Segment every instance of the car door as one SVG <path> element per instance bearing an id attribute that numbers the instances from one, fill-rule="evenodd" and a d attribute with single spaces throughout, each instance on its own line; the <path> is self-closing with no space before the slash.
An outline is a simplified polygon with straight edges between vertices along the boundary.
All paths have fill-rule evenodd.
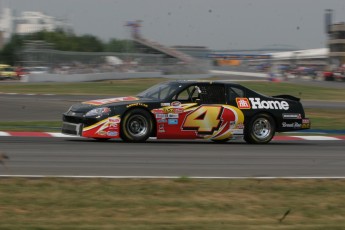
<path id="1" fill-rule="evenodd" d="M 210 139 L 218 138 L 223 139 L 228 138 L 232 135 L 230 129 L 235 127 L 239 122 L 243 123 L 243 117 L 241 111 L 234 107 L 227 105 L 226 99 L 225 86 L 222 84 L 214 84 L 196 83 L 185 88 L 172 97 L 171 106 L 162 109 L 168 111 L 166 122 L 157 122 L 157 138 L 172 139 L 193 139 L 197 138 Z"/>

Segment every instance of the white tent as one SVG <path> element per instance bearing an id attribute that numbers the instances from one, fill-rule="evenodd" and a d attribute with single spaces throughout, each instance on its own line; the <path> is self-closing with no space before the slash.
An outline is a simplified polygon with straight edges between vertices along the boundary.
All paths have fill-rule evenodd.
<path id="1" fill-rule="evenodd" d="M 117 57 L 115 56 L 106 56 L 105 59 L 106 63 L 110 65 L 122 65 L 123 63 L 123 61 Z"/>

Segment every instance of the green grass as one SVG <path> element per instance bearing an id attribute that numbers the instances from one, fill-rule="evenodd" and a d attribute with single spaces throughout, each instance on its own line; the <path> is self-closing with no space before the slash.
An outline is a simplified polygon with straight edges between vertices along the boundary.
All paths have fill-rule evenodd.
<path id="1" fill-rule="evenodd" d="M 62 121 L 12 121 L 8 122 L 0 122 L 0 130 L 3 131 L 34 131 L 53 132 L 60 132 L 62 124 Z"/>
<path id="2" fill-rule="evenodd" d="M 0 92 L 9 93 L 27 93 L 50 94 L 80 95 L 108 95 L 119 96 L 134 95 L 155 84 L 159 82 L 166 81 L 166 79 L 131 79 L 127 80 L 121 80 L 101 82 L 94 82 L 72 83 L 26 83 L 12 84 L 0 85 Z"/>
<path id="3" fill-rule="evenodd" d="M 282 94 L 288 94 L 300 98 L 304 100 L 328 100 L 345 101 L 345 90 L 341 89 L 321 87 L 301 85 L 282 82 L 241 82 L 241 84 L 249 88 L 261 93 L 272 96 Z"/>
<path id="4" fill-rule="evenodd" d="M 313 129 L 319 129 L 340 130 L 345 130 L 345 109 L 314 109 L 308 108 L 306 109 L 305 110 L 306 116 L 311 119 L 312 130 Z"/>
<path id="5" fill-rule="evenodd" d="M 205 180 L 188 179 L 184 178 L 175 180 L 161 179 L 120 179 L 116 180 L 96 179 L 1 179 L 0 188 L 0 229 L 117 229 L 128 230 L 137 229 L 141 230 L 168 229 L 195 229 L 199 230 L 220 229 L 293 229 L 305 230 L 318 229 L 344 229 L 345 223 L 345 207 L 343 203 L 345 196 L 345 180 Z M 289 214 L 282 218 L 289 209 Z"/>
<path id="6" fill-rule="evenodd" d="M 134 95 L 159 82 L 165 81 L 168 79 L 131 79 L 127 80 L 117 80 L 102 82 L 67 83 L 24 83 L 0 85 L 0 92 L 15 93 L 36 93 L 43 94 L 47 93 L 58 94 L 70 94 L 74 95 L 81 94 L 92 95 L 90 94 L 99 95 L 108 95 L 117 96 Z M 298 97 L 300 97 L 305 100 L 336 100 L 345 101 L 345 90 L 341 89 L 327 88 L 321 87 L 300 85 L 282 82 L 278 83 L 274 82 L 241 82 L 239 83 L 261 93 L 268 95 L 289 94 Z"/>

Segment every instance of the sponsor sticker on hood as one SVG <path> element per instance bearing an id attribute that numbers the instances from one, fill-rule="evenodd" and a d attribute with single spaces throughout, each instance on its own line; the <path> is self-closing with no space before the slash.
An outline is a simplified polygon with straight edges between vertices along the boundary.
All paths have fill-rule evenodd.
<path id="1" fill-rule="evenodd" d="M 94 100 L 83 102 L 81 103 L 85 104 L 98 105 L 102 105 L 112 103 L 127 101 L 136 101 L 140 99 L 136 97 L 116 97 L 118 98 L 114 98 L 102 99 Z"/>

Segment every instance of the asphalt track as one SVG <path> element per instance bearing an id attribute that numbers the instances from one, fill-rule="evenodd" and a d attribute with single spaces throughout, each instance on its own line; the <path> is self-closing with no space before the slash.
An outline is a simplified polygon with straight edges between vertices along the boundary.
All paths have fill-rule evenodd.
<path id="1" fill-rule="evenodd" d="M 239 141 L 220 144 L 204 141 L 168 141 L 150 140 L 146 143 L 125 143 L 119 140 L 112 140 L 108 142 L 98 142 L 90 139 L 74 138 L 5 137 L 0 137 L 0 152 L 6 153 L 11 159 L 0 160 L 0 176 L 31 175 L 56 176 L 94 176 L 125 177 L 129 176 L 176 177 L 184 176 L 197 177 L 345 177 L 345 141 L 309 141 L 305 140 L 293 141 L 276 140 L 267 145 L 249 145 Z M 61 120 L 61 114 L 73 104 L 77 102 L 98 98 L 104 98 L 104 96 L 71 96 L 49 95 L 22 95 L 0 94 L 0 121 L 22 121 Z M 305 108 L 345 108 L 345 103 L 341 102 L 309 101 L 302 101 Z"/>
<path id="2" fill-rule="evenodd" d="M 13 175 L 75 176 L 138 177 L 144 176 L 153 177 L 180 177 L 184 176 L 193 177 L 345 177 L 345 141 L 273 141 L 267 145 L 249 145 L 241 141 L 229 142 L 224 145 L 206 141 L 170 141 L 150 140 L 145 143 L 126 143 L 119 140 L 113 140 L 106 142 L 99 142 L 91 139 L 77 138 L 48 138 L 26 137 L 0 137 L 0 151 L 7 154 L 10 158 L 3 161 L 4 165 L 0 165 L 0 175 Z"/>

